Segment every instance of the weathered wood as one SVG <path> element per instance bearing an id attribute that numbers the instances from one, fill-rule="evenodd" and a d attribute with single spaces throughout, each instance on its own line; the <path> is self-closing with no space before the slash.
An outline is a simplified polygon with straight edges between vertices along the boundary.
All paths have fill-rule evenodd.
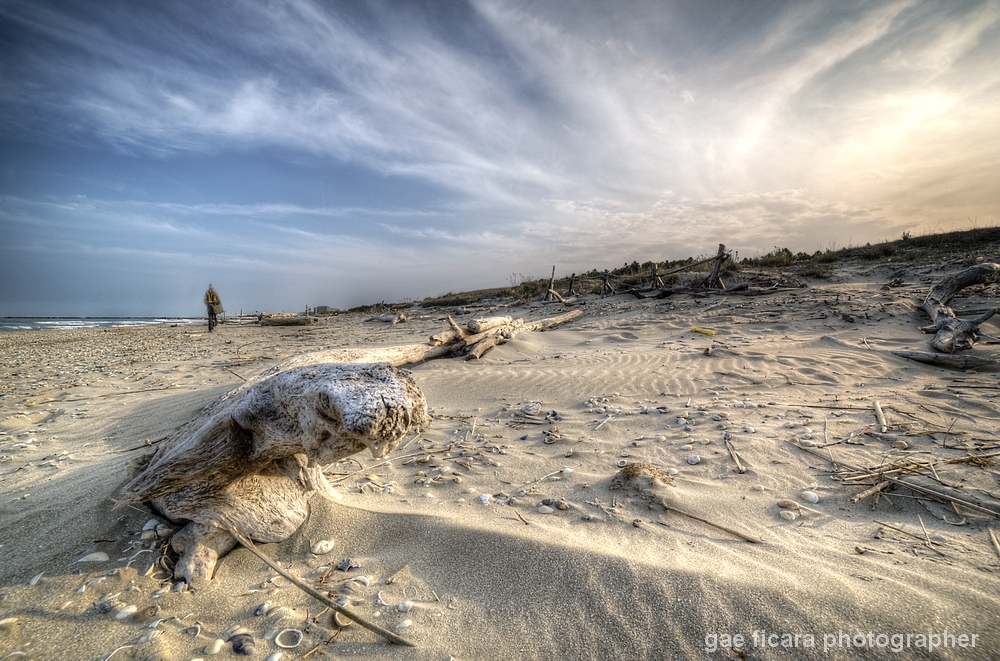
<path id="1" fill-rule="evenodd" d="M 470 331 L 459 326 L 449 314 L 447 320 L 451 329 L 431 336 L 430 339 L 431 344 L 436 346 L 450 343 L 463 338 L 470 334 Z"/>
<path id="2" fill-rule="evenodd" d="M 301 326 L 310 325 L 317 322 L 317 318 L 309 316 L 265 316 L 260 317 L 259 325 L 264 326 Z"/>
<path id="3" fill-rule="evenodd" d="M 982 263 L 968 268 L 961 272 L 945 279 L 930 290 L 925 299 L 922 306 L 932 320 L 932 324 L 920 329 L 925 333 L 936 333 L 930 344 L 937 351 L 948 354 L 970 350 L 978 339 L 980 325 L 994 315 L 998 310 L 991 310 L 977 318 L 964 321 L 957 319 L 955 313 L 947 304 L 964 288 L 978 284 L 995 283 L 1000 279 L 1000 265 L 993 263 Z"/>
<path id="4" fill-rule="evenodd" d="M 378 322 L 389 323 L 392 325 L 396 325 L 408 321 L 410 317 L 409 313 L 404 312 L 397 315 L 388 314 L 386 315 L 378 315 L 370 317 L 365 320 L 367 322 Z"/>
<path id="5" fill-rule="evenodd" d="M 475 319 L 467 323 L 467 329 L 473 333 L 478 333 L 502 326 L 509 325 L 514 321 L 512 317 L 508 316 L 494 317 Z"/>
<path id="6" fill-rule="evenodd" d="M 181 554 L 174 573 L 190 583 L 211 579 L 217 559 L 235 545 L 229 529 L 262 543 L 286 540 L 306 519 L 308 498 L 318 492 L 332 492 L 321 470 L 323 465 L 367 449 L 377 458 L 391 451 L 406 433 L 427 421 L 426 400 L 408 373 L 385 364 L 319 364 L 291 367 L 266 378 L 255 378 L 238 387 L 160 445 L 145 470 L 123 488 L 118 507 L 148 501 L 155 510 L 176 523 L 187 523 L 171 544 Z"/>
<path id="7" fill-rule="evenodd" d="M 575 304 L 577 301 L 577 297 L 565 298 L 562 296 L 555 290 L 550 290 L 549 292 L 551 296 L 564 305 L 569 306 Z"/>
<path id="8" fill-rule="evenodd" d="M 549 280 L 547 288 L 547 292 L 544 300 L 551 300 L 551 291 L 553 290 L 555 277 L 556 266 L 554 264 L 552 268 L 552 273 Z"/>
<path id="9" fill-rule="evenodd" d="M 705 282 L 707 287 L 713 289 L 725 289 L 725 286 L 720 277 L 721 267 L 728 257 L 728 253 L 726 252 L 725 245 L 720 243 L 718 249 L 713 269 Z"/>

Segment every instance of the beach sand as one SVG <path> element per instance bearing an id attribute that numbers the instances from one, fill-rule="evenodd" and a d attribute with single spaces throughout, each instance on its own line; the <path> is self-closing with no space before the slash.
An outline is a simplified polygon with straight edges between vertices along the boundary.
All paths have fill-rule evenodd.
<path id="1" fill-rule="evenodd" d="M 234 658 L 229 643 L 214 658 L 211 646 L 241 626 L 256 638 L 256 657 L 422 659 L 994 659 L 1000 655 L 1000 559 L 987 534 L 1000 520 L 916 498 L 902 487 L 853 503 L 871 481 L 845 482 L 828 459 L 868 468 L 904 460 L 933 462 L 941 481 L 963 485 L 964 498 L 997 510 L 1000 474 L 992 461 L 946 463 L 998 451 L 996 372 L 964 372 L 916 363 L 881 350 L 927 348 L 920 302 L 932 283 L 976 260 L 974 255 L 905 264 L 835 264 L 833 277 L 763 296 L 733 294 L 642 300 L 627 295 L 583 297 L 582 318 L 547 332 L 525 332 L 476 361 L 440 359 L 409 367 L 432 412 L 432 424 L 380 462 L 361 454 L 328 470 L 341 499 L 313 498 L 310 518 L 290 540 L 258 547 L 293 575 L 336 595 L 347 594 L 356 613 L 409 639 L 416 647 L 395 646 L 357 625 L 338 630 L 322 607 L 242 547 L 223 558 L 210 585 L 180 593 L 157 563 L 168 540 L 143 527 L 155 517 L 145 508 L 111 509 L 119 491 L 154 445 L 246 378 L 304 351 L 423 343 L 455 309 L 414 309 L 410 321 L 392 326 L 349 313 L 306 327 L 219 326 L 213 334 L 192 326 L 5 333 L 0 339 L 0 659 L 163 659 Z M 668 510 L 643 494 L 611 489 L 613 477 L 626 462 L 649 462 L 660 470 L 677 469 L 672 484 L 658 488 L 670 504 L 762 540 L 758 545 Z M 477 308 L 455 320 L 502 314 L 534 320 L 563 312 L 559 303 Z M 981 287 L 956 301 L 956 308 L 989 307 L 996 290 Z M 273 634 L 284 628 L 303 630 L 302 642 L 292 650 L 277 647 Z M 813 508 L 792 521 L 780 517 L 780 498 Z M 888 430 L 877 436 L 874 402 L 884 409 Z M 319 540 L 335 540 L 332 552 L 315 556 L 309 549 Z M 723 438 L 727 434 L 746 471 L 740 474 Z M 140 623 L 124 607 L 157 614 Z M 287 609 L 255 616 L 263 602 Z M 84 561 L 102 551 L 108 561 Z M 922 527 L 938 541 L 924 543 Z"/>

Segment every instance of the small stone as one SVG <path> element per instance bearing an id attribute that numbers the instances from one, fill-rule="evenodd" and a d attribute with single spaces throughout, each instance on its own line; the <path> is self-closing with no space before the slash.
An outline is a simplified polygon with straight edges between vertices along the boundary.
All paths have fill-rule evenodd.
<path id="1" fill-rule="evenodd" d="M 414 605 L 412 601 L 404 601 L 400 603 L 396 607 L 399 612 L 407 612 L 411 610 Z"/>
<path id="2" fill-rule="evenodd" d="M 802 500 L 813 504 L 818 503 L 820 499 L 818 495 L 812 491 L 804 491 L 801 495 Z"/>
<path id="3" fill-rule="evenodd" d="M 215 655 L 220 653 L 225 641 L 221 639 L 216 639 L 211 641 L 206 645 L 204 649 L 204 653 L 208 655 Z"/>
<path id="4" fill-rule="evenodd" d="M 327 539 L 325 540 L 321 540 L 313 544 L 310 550 L 313 555 L 323 555 L 332 551 L 335 546 L 335 541 L 331 539 Z"/>
<path id="5" fill-rule="evenodd" d="M 134 614 L 138 611 L 138 607 L 135 605 L 128 605 L 118 611 L 114 616 L 116 620 L 123 620 L 129 616 Z"/>
<path id="6" fill-rule="evenodd" d="M 816 447 L 817 445 L 814 441 L 806 439 L 807 440 L 801 440 L 799 441 L 799 445 L 803 447 Z"/>
<path id="7" fill-rule="evenodd" d="M 551 514 L 555 512 L 554 508 L 546 505 L 539 506 L 537 511 L 541 514 Z"/>
<path id="8" fill-rule="evenodd" d="M 695 465 L 701 462 L 701 459 L 699 455 L 692 455 L 687 459 L 687 463 L 691 465 Z"/>
<path id="9" fill-rule="evenodd" d="M 407 619 L 402 621 L 398 624 L 396 626 L 397 629 L 401 630 L 409 628 L 412 624 L 412 620 Z"/>

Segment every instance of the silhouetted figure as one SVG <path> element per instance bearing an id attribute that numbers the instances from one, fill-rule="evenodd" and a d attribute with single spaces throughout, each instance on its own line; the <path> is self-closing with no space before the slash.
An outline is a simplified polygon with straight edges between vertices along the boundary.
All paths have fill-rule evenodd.
<path id="1" fill-rule="evenodd" d="M 211 284 L 205 294 L 204 301 L 207 307 L 208 317 L 208 324 L 209 332 L 211 332 L 217 324 L 216 315 L 224 311 L 221 304 L 221 300 Z"/>

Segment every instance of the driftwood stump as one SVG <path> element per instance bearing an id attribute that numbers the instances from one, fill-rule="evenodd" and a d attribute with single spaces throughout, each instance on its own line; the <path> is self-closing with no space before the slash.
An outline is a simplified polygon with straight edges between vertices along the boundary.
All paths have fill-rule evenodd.
<path id="1" fill-rule="evenodd" d="M 276 542 L 289 538 L 307 517 L 307 501 L 314 493 L 333 491 L 321 472 L 323 465 L 367 449 L 378 459 L 391 451 L 411 428 L 422 425 L 428 419 L 425 399 L 408 372 L 383 364 L 324 363 L 295 366 L 251 380 L 208 409 L 162 444 L 144 471 L 123 488 L 120 506 L 144 501 L 170 520 L 188 524 L 171 539 L 171 544 L 180 555 L 174 574 L 192 584 L 212 577 L 217 560 L 237 544 L 230 530 L 256 542 Z"/>
<path id="2" fill-rule="evenodd" d="M 957 319 L 955 313 L 947 304 L 964 288 L 978 284 L 995 283 L 1000 277 L 1000 265 L 992 263 L 982 263 L 947 278 L 930 290 L 922 306 L 932 320 L 932 324 L 920 329 L 926 333 L 936 333 L 930 345 L 937 351 L 950 354 L 960 351 L 970 350 L 978 339 L 980 325 L 993 316 L 998 311 L 992 310 L 975 319 L 964 321 Z"/>

